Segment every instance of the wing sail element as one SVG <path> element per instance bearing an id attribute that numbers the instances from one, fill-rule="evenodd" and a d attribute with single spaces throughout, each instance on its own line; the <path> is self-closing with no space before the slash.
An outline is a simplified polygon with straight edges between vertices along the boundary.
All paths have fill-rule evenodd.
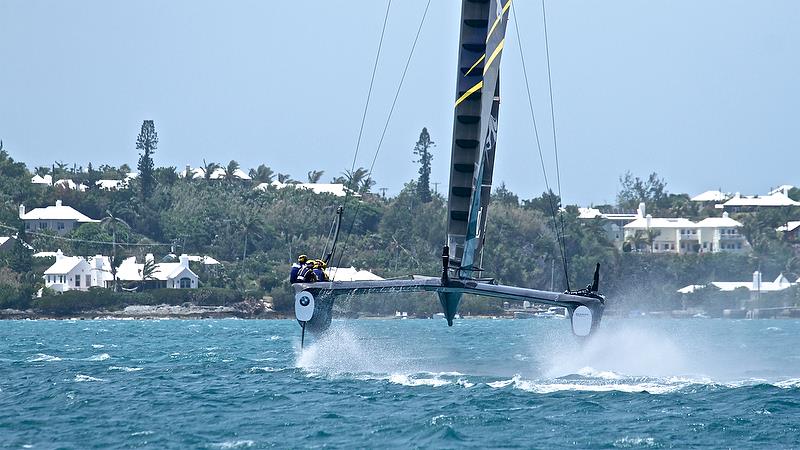
<path id="1" fill-rule="evenodd" d="M 448 203 L 447 243 L 451 251 L 450 261 L 463 277 L 471 277 L 474 270 L 480 270 L 479 261 L 483 246 L 495 155 L 499 106 L 499 65 L 503 50 L 511 0 L 491 0 L 487 2 L 477 2 L 473 0 L 462 0 L 462 10 L 456 97 Z"/>

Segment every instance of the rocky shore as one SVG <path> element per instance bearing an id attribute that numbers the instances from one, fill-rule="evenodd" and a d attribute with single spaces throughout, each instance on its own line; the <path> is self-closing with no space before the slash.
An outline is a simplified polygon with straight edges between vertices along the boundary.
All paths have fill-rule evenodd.
<path id="1" fill-rule="evenodd" d="M 258 301 L 244 301 L 226 306 L 204 306 L 187 303 L 180 305 L 131 305 L 119 310 L 89 310 L 67 315 L 56 315 L 43 313 L 33 310 L 22 310 L 6 309 L 0 310 L 0 320 L 51 319 L 156 319 L 210 319 L 231 318 L 254 319 L 283 319 L 289 316 L 274 311 L 269 304 Z"/>

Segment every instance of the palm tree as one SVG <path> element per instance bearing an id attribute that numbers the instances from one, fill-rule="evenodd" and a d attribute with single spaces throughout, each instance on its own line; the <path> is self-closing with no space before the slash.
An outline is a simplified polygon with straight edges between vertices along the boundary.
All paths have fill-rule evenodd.
<path id="1" fill-rule="evenodd" d="M 370 187 L 376 183 L 370 178 L 368 170 L 362 167 L 360 167 L 352 171 L 350 170 L 345 170 L 340 177 L 335 178 L 332 182 L 336 183 L 343 184 L 349 189 L 357 192 L 368 191 Z"/>
<path id="2" fill-rule="evenodd" d="M 264 164 L 260 164 L 257 169 L 250 169 L 249 174 L 253 182 L 258 183 L 271 183 L 274 177 L 274 173 L 272 169 Z"/>
<path id="3" fill-rule="evenodd" d="M 41 176 L 39 177 L 43 177 L 46 175 L 50 174 L 50 168 L 43 166 L 39 166 L 34 169 L 35 174 Z"/>
<path id="4" fill-rule="evenodd" d="M 308 172 L 307 177 L 308 175 L 308 182 L 311 183 L 318 183 L 325 171 L 321 171 L 313 170 Z"/>
<path id="5" fill-rule="evenodd" d="M 655 239 L 662 233 L 658 230 L 652 229 L 647 229 L 645 233 L 645 242 L 648 246 L 650 252 L 653 252 L 653 247 Z"/>
<path id="6" fill-rule="evenodd" d="M 241 168 L 238 162 L 234 160 L 231 160 L 224 169 L 224 179 L 230 183 L 232 183 L 239 178 L 234 173 Z"/>
<path id="7" fill-rule="evenodd" d="M 244 242 L 243 245 L 243 253 L 242 260 L 244 261 L 247 255 L 248 239 L 250 235 L 261 237 L 265 226 L 265 223 L 260 214 L 260 211 L 252 205 L 246 205 L 240 218 L 239 225 L 242 229 Z"/>
<path id="8" fill-rule="evenodd" d="M 130 230 L 130 226 L 124 220 L 107 210 L 106 215 L 101 221 L 100 224 L 103 229 L 110 230 L 112 234 L 112 245 L 111 270 L 114 282 L 114 292 L 118 291 L 117 269 L 123 260 L 117 255 L 116 248 L 116 244 L 117 228 L 121 226 L 126 229 Z"/>
<path id="9" fill-rule="evenodd" d="M 296 181 L 292 179 L 290 174 L 286 173 L 286 174 L 282 173 L 278 173 L 277 176 L 278 182 L 280 183 L 287 184 Z"/>
<path id="10" fill-rule="evenodd" d="M 220 167 L 217 163 L 213 162 L 209 163 L 206 163 L 205 159 L 203 159 L 203 164 L 202 168 L 204 173 L 204 179 L 207 181 L 211 180 L 211 177 L 214 171 Z"/>
<path id="11" fill-rule="evenodd" d="M 647 243 L 647 238 L 645 232 L 642 230 L 635 230 L 634 233 L 626 237 L 625 242 L 629 244 L 634 251 L 639 252 L 640 248 L 645 246 Z"/>
<path id="12" fill-rule="evenodd" d="M 145 282 L 148 280 L 155 279 L 154 275 L 157 268 L 155 261 L 151 259 L 146 259 L 144 264 L 142 268 L 139 272 L 140 272 L 142 282 L 141 289 L 143 290 Z"/>

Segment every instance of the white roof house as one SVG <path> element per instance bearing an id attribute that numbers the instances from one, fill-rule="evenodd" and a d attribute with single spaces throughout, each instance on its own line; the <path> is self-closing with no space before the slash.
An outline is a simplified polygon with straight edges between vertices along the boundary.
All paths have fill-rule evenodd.
<path id="1" fill-rule="evenodd" d="M 184 170 L 177 174 L 179 178 L 184 178 L 188 170 L 191 179 L 205 179 L 205 169 L 201 167 L 192 169 L 188 164 Z M 225 167 L 217 167 L 212 172 L 208 179 L 214 180 L 225 179 Z M 252 178 L 240 168 L 233 171 L 233 177 L 242 180 L 251 180 Z"/>
<path id="2" fill-rule="evenodd" d="M 632 236 L 638 231 L 645 231 L 652 230 L 658 233 L 653 240 L 651 250 L 655 252 L 696 252 L 703 253 L 707 252 L 730 251 L 737 252 L 746 251 L 748 247 L 745 238 L 738 232 L 743 224 L 733 219 L 726 212 L 720 217 L 707 218 L 697 223 L 684 218 L 654 218 L 649 215 L 639 218 L 624 226 L 626 238 Z"/>
<path id="3" fill-rule="evenodd" d="M 690 199 L 691 201 L 700 202 L 722 202 L 728 199 L 730 195 L 725 193 L 718 190 L 709 190 L 695 196 Z"/>
<path id="4" fill-rule="evenodd" d="M 717 208 L 739 208 L 762 207 L 777 207 L 800 206 L 800 202 L 794 201 L 782 192 L 775 192 L 765 196 L 743 196 L 738 193 L 733 197 L 720 205 L 716 205 Z"/>
<path id="5" fill-rule="evenodd" d="M 157 263 L 151 279 L 154 281 L 155 287 L 166 288 L 198 288 L 198 277 L 189 267 L 189 256 L 184 254 L 179 257 L 179 262 L 175 263 Z M 117 279 L 125 282 L 142 281 L 142 272 L 145 265 L 136 263 L 135 257 L 125 259 L 117 271 Z M 149 261 L 154 261 L 152 254 L 148 254 L 145 259 Z"/>
<path id="6" fill-rule="evenodd" d="M 36 208 L 26 213 L 25 205 L 20 205 L 19 210 L 19 218 L 25 222 L 26 230 L 52 230 L 61 235 L 65 234 L 83 223 L 96 223 L 101 221 L 90 218 L 71 207 L 63 205 L 61 200 L 57 200 L 55 205 L 42 208 Z"/>
<path id="7" fill-rule="evenodd" d="M 62 179 L 54 182 L 53 185 L 54 187 L 71 190 L 76 190 L 81 192 L 85 192 L 88 188 L 88 186 L 81 184 L 76 184 L 73 180 L 69 179 Z"/>
<path id="8" fill-rule="evenodd" d="M 48 174 L 43 176 L 35 175 L 31 178 L 31 184 L 49 185 L 47 186 L 52 185 L 52 176 Z"/>
<path id="9" fill-rule="evenodd" d="M 92 287 L 106 287 L 107 283 L 111 278 L 110 267 L 107 258 L 98 255 L 88 260 L 80 257 L 66 257 L 59 249 L 55 254 L 56 262 L 44 272 L 45 286 L 58 292 L 63 292 L 71 290 L 80 290 L 85 291 Z"/>
<path id="10" fill-rule="evenodd" d="M 678 293 L 688 294 L 709 286 L 713 286 L 724 292 L 731 292 L 740 288 L 745 288 L 752 292 L 774 292 L 784 290 L 796 284 L 789 281 L 782 273 L 772 282 L 766 282 L 762 281 L 762 274 L 757 270 L 753 275 L 753 281 L 747 282 L 712 282 L 707 285 L 689 285 L 677 290 Z"/>
<path id="11" fill-rule="evenodd" d="M 790 221 L 785 225 L 783 225 L 777 228 L 776 231 L 783 232 L 792 232 L 796 230 L 800 227 L 800 221 Z"/>
<path id="12" fill-rule="evenodd" d="M 278 181 L 274 181 L 271 183 L 262 183 L 254 188 L 265 191 L 271 186 L 275 188 L 280 189 L 287 187 L 293 187 L 299 189 L 306 189 L 318 194 L 331 194 L 338 197 L 344 197 L 349 193 L 355 197 L 360 197 L 360 194 L 356 193 L 339 183 L 282 183 Z"/>
<path id="13" fill-rule="evenodd" d="M 100 189 L 110 191 L 115 191 L 128 188 L 128 184 L 127 180 L 121 180 L 103 179 L 98 181 L 94 184 Z"/>

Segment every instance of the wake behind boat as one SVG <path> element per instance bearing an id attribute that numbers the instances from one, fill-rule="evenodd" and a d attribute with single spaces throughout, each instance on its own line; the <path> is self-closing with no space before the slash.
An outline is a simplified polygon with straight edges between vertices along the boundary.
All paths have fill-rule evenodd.
<path id="1" fill-rule="evenodd" d="M 369 281 L 326 281 L 311 283 L 295 283 L 295 313 L 303 331 L 322 332 L 330 326 L 336 297 L 369 294 L 416 292 L 436 292 L 448 325 L 452 326 L 463 294 L 522 302 L 527 301 L 565 309 L 571 320 L 572 333 L 580 337 L 589 336 L 599 327 L 606 299 L 599 293 L 599 263 L 595 270 L 593 282 L 582 290 L 560 292 L 546 291 L 498 284 L 494 279 L 480 277 L 485 270 L 481 267 L 496 148 L 500 99 L 499 68 L 505 42 L 505 36 L 512 0 L 494 0 L 486 1 L 462 0 L 459 58 L 448 193 L 447 234 L 441 255 L 442 270 L 439 276 Z"/>

